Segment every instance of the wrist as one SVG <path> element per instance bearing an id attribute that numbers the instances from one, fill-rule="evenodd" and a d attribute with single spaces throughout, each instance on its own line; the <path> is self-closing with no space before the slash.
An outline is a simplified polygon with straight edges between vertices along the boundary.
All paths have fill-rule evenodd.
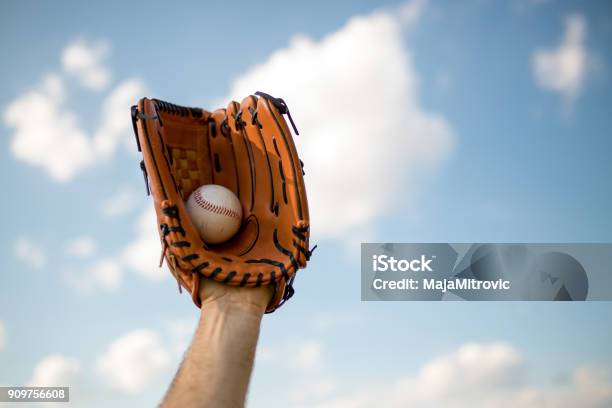
<path id="1" fill-rule="evenodd" d="M 202 280 L 200 285 L 199 292 L 201 303 L 202 314 L 209 310 L 219 310 L 234 313 L 246 313 L 260 316 L 264 314 L 273 292 L 272 286 L 268 286 L 256 288 L 249 288 L 230 286 L 215 281 L 207 280 Z"/>
<path id="2" fill-rule="evenodd" d="M 201 312 L 202 316 L 214 312 L 235 315 L 240 315 L 257 317 L 261 318 L 265 312 L 267 304 L 262 302 L 235 296 L 229 293 L 224 293 L 217 297 L 210 297 L 202 299 L 201 308 Z"/>

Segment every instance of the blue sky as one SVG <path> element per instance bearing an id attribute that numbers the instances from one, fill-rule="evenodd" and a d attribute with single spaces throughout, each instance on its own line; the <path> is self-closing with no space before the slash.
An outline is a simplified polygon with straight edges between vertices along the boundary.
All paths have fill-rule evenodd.
<path id="1" fill-rule="evenodd" d="M 608 406 L 612 400 L 610 302 L 576 304 L 524 303 L 360 303 L 358 245 L 360 241 L 441 242 L 612 242 L 611 117 L 612 11 L 606 2 L 517 1 L 387 2 L 232 3 L 161 3 L 5 2 L 0 8 L 0 49 L 5 57 L 0 67 L 0 167 L 7 198 L 1 204 L 5 234 L 0 238 L 4 284 L 0 286 L 0 384 L 68 383 L 74 388 L 73 406 L 152 406 L 161 398 L 193 330 L 198 312 L 165 270 L 154 267 L 159 250 L 150 202 L 145 195 L 128 113 L 129 106 L 145 95 L 210 109 L 259 89 L 285 97 L 301 132 L 297 142 L 304 158 L 316 253 L 307 269 L 298 274 L 295 298 L 265 320 L 249 400 L 251 406 L 367 407 L 372 406 L 556 406 Z"/>

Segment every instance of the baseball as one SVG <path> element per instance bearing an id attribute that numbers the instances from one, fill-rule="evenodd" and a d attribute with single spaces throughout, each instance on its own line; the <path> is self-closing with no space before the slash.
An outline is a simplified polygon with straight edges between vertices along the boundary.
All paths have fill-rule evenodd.
<path id="1" fill-rule="evenodd" d="M 186 203 L 186 208 L 191 220 L 197 229 L 203 241 L 210 244 L 214 244 L 221 243 L 230 239 L 240 228 L 242 217 L 242 210 L 240 201 L 234 193 L 225 187 L 218 185 L 211 184 L 201 186 L 192 192 Z"/>

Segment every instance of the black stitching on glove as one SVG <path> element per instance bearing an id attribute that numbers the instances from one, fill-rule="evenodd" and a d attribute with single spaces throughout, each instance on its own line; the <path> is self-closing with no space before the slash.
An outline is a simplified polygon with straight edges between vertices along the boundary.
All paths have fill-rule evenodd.
<path id="1" fill-rule="evenodd" d="M 249 273 L 245 273 L 240 283 L 240 286 L 243 287 L 247 284 L 249 277 L 250 279 L 251 274 Z"/>
<path id="2" fill-rule="evenodd" d="M 228 284 L 237 273 L 236 271 L 230 271 L 227 276 L 226 276 L 222 282 L 222 283 Z"/>
<path id="3" fill-rule="evenodd" d="M 187 262 L 200 258 L 198 254 L 188 254 L 190 255 L 183 256 L 181 259 L 182 261 Z"/>
<path id="4" fill-rule="evenodd" d="M 194 267 L 191 271 L 194 273 L 198 273 L 202 271 L 205 268 L 209 266 L 209 262 L 204 262 Z"/>

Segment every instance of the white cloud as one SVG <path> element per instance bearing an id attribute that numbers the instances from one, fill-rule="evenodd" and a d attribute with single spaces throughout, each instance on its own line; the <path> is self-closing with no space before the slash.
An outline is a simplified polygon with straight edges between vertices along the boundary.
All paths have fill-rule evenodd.
<path id="1" fill-rule="evenodd" d="M 290 399 L 296 404 L 304 404 L 308 403 L 307 406 L 312 405 L 313 401 L 317 401 L 327 397 L 335 390 L 336 386 L 335 382 L 330 379 L 321 378 L 300 381 L 300 385 L 290 392 Z"/>
<path id="2" fill-rule="evenodd" d="M 118 144 L 123 141 L 129 147 L 131 152 L 137 152 L 135 140 L 129 115 L 130 109 L 145 92 L 145 87 L 141 80 L 134 79 L 128 79 L 116 86 L 104 100 L 101 107 L 101 122 L 95 133 L 93 142 L 94 149 L 101 158 L 108 158 L 112 156 Z"/>
<path id="3" fill-rule="evenodd" d="M 14 246 L 14 256 L 32 269 L 41 269 L 47 264 L 47 257 L 45 249 L 39 244 L 26 237 L 22 237 L 17 239 Z"/>
<path id="4" fill-rule="evenodd" d="M 585 46 L 587 23 L 583 15 L 575 14 L 566 18 L 564 35 L 558 47 L 550 49 L 541 49 L 534 52 L 531 59 L 533 74 L 538 85 L 544 89 L 560 94 L 568 107 L 579 96 L 584 84 L 591 59 Z"/>
<path id="5" fill-rule="evenodd" d="M 61 58 L 62 66 L 67 73 L 76 77 L 80 84 L 85 87 L 95 91 L 101 91 L 109 86 L 111 79 L 111 75 L 109 69 L 104 65 L 105 59 L 109 56 L 110 47 L 108 43 L 103 41 L 99 41 L 95 43 L 88 42 L 82 39 L 79 39 L 69 44 L 63 51 Z"/>
<path id="6" fill-rule="evenodd" d="M 487 344 L 471 343 L 462 346 L 454 352 L 435 358 L 422 366 L 415 376 L 408 376 L 384 383 L 372 379 L 355 391 L 345 396 L 328 399 L 324 404 L 309 403 L 304 406 L 327 408 L 404 407 L 409 406 L 417 408 L 440 406 L 452 408 L 468 407 L 483 408 L 508 408 L 520 406 L 526 408 L 546 407 L 551 408 L 568 408 L 578 406 L 589 408 L 609 407 L 612 402 L 612 384 L 607 373 L 592 368 L 580 367 L 576 369 L 570 382 L 566 384 L 549 384 L 527 385 L 527 371 L 520 353 L 508 344 L 500 343 Z"/>
<path id="7" fill-rule="evenodd" d="M 65 107 L 66 79 L 59 74 L 54 73 L 46 76 L 41 83 L 13 100 L 4 111 L 3 118 L 7 126 L 14 128 L 10 146 L 13 156 L 30 165 L 44 168 L 55 181 L 66 182 L 72 179 L 84 170 L 101 161 L 112 157 L 118 144 L 123 140 L 127 144 L 134 143 L 128 111 L 131 105 L 145 93 L 145 85 L 137 79 L 128 79 L 117 85 L 104 99 L 101 104 L 99 122 L 92 136 L 80 126 L 77 114 Z M 99 51 L 92 51 L 88 54 L 87 48 L 78 42 L 69 45 L 63 54 L 64 68 L 72 67 L 79 76 L 85 75 L 92 84 L 101 83 L 97 72 L 97 65 L 91 65 L 91 61 L 97 61 L 94 57 Z M 75 61 L 82 57 L 86 61 L 81 71 L 77 69 L 78 65 Z"/>
<path id="8" fill-rule="evenodd" d="M 89 139 L 84 131 L 79 127 L 76 115 L 72 112 L 63 109 L 64 87 L 62 79 L 56 75 L 48 75 L 40 86 L 20 96 L 10 103 L 4 113 L 4 120 L 7 125 L 15 128 L 10 147 L 13 155 L 28 164 L 44 168 L 54 180 L 65 181 L 70 179 L 79 171 L 89 166 L 94 159 L 94 153 L 91 148 Z"/>
<path id="9" fill-rule="evenodd" d="M 327 331 L 332 328 L 340 324 L 344 321 L 345 316 L 341 316 L 332 311 L 326 311 L 317 313 L 312 316 L 312 326 L 315 330 L 322 331 Z M 351 323 L 353 324 L 354 316 L 350 316 Z"/>
<path id="10" fill-rule="evenodd" d="M 101 202 L 100 209 L 101 214 L 107 217 L 114 217 L 123 215 L 135 209 L 137 205 L 140 201 L 137 194 L 132 188 L 123 187 L 119 189 L 109 197 Z M 143 191 L 142 195 L 144 195 Z"/>
<path id="11" fill-rule="evenodd" d="M 35 366 L 32 377 L 28 383 L 31 386 L 73 386 L 81 369 L 81 364 L 77 359 L 64 356 L 60 354 L 55 354 L 47 356 L 43 359 Z"/>
<path id="12" fill-rule="evenodd" d="M 468 343 L 459 348 L 456 352 L 434 359 L 423 367 L 413 385 L 418 386 L 419 391 L 425 399 L 437 396 L 450 396 L 456 393 L 461 393 L 476 386 L 497 386 L 516 382 L 522 361 L 517 351 L 508 345 L 503 343 L 486 344 Z M 409 379 L 408 384 L 413 383 Z"/>
<path id="13" fill-rule="evenodd" d="M 289 368 L 296 370 L 305 374 L 323 368 L 325 364 L 325 352 L 323 343 L 314 339 L 302 339 L 300 340 L 292 340 L 285 343 L 273 345 L 273 347 L 264 345 L 259 346 L 256 355 L 257 362 L 268 364 L 273 364 L 282 360 L 282 356 L 289 355 L 294 356 L 291 360 L 292 364 Z"/>
<path id="14" fill-rule="evenodd" d="M 112 258 L 104 258 L 97 261 L 90 266 L 77 269 L 71 269 L 67 271 L 65 276 L 69 284 L 79 292 L 83 294 L 90 294 L 97 291 L 112 292 L 118 289 L 123 279 L 123 271 L 120 263 L 116 260 Z"/>
<path id="15" fill-rule="evenodd" d="M 105 259 L 100 261 L 99 261 L 90 268 L 87 274 L 91 283 L 94 284 L 98 284 L 102 289 L 109 290 L 114 290 L 118 288 L 122 278 L 121 266 L 115 261 L 111 259 Z"/>
<path id="16" fill-rule="evenodd" d="M 447 157 L 454 141 L 449 125 L 442 115 L 425 112 L 419 105 L 417 77 L 410 50 L 404 40 L 404 30 L 419 18 L 424 2 L 405 4 L 399 11 L 378 12 L 365 16 L 351 18 L 345 26 L 317 41 L 305 36 L 294 36 L 288 47 L 273 52 L 266 61 L 251 68 L 231 83 L 230 98 L 239 99 L 259 89 L 284 98 L 290 107 L 301 134 L 296 140 L 305 168 L 314 240 L 317 236 L 342 238 L 351 236 L 351 232 L 365 229 L 402 199 L 414 195 L 422 178 L 436 169 Z"/>
<path id="17" fill-rule="evenodd" d="M 428 2 L 427 0 L 414 0 L 410 1 L 407 1 L 398 7 L 398 15 L 401 21 L 404 25 L 411 26 L 417 24 L 423 13 Z"/>
<path id="18" fill-rule="evenodd" d="M 5 350 L 6 346 L 6 331 L 4 325 L 2 321 L 0 321 L 0 352 Z"/>
<path id="19" fill-rule="evenodd" d="M 161 269 L 158 264 L 161 251 L 161 245 L 159 235 L 157 228 L 155 211 L 153 207 L 149 206 L 140 216 L 137 221 L 136 230 L 136 236 L 134 240 L 126 245 L 122 258 L 124 264 L 142 276 L 149 279 L 155 280 L 159 280 L 171 275 L 165 264 Z"/>
<path id="20" fill-rule="evenodd" d="M 72 267 L 65 270 L 64 276 L 69 285 L 81 294 L 91 294 L 97 292 L 114 292 L 121 286 L 126 270 L 130 270 L 147 279 L 157 281 L 172 276 L 165 263 L 160 269 L 158 262 L 161 250 L 161 245 L 157 229 L 155 211 L 152 206 L 148 206 L 147 210 L 143 211 L 137 219 L 134 238 L 126 244 L 121 252 L 109 257 L 98 259 L 94 263 L 76 268 Z M 85 242 L 73 241 L 71 249 L 73 253 L 84 253 L 83 249 L 88 250 L 86 238 Z"/>
<path id="21" fill-rule="evenodd" d="M 292 348 L 294 353 L 294 360 L 297 367 L 306 370 L 318 368 L 323 364 L 323 346 L 321 342 L 312 340 L 310 341 L 306 341 L 292 345 Z"/>
<path id="22" fill-rule="evenodd" d="M 198 319 L 196 315 L 186 318 L 176 318 L 169 322 L 167 326 L 167 330 L 171 345 L 170 350 L 173 355 L 182 356 L 188 348 L 198 325 Z"/>
<path id="23" fill-rule="evenodd" d="M 96 244 L 93 238 L 89 236 L 82 236 L 74 239 L 67 243 L 65 250 L 68 255 L 78 258 L 85 258 L 89 257 L 95 253 L 96 249 Z"/>
<path id="24" fill-rule="evenodd" d="M 141 391 L 154 382 L 163 371 L 168 367 L 170 360 L 169 352 L 163 346 L 157 333 L 150 330 L 140 329 L 129 332 L 111 343 L 107 351 L 98 358 L 96 365 L 97 372 L 114 388 L 125 393 L 134 394 Z"/>
<path id="25" fill-rule="evenodd" d="M 255 366 L 257 371 L 267 371 L 272 375 L 291 378 L 285 385 L 286 396 L 281 397 L 291 401 L 291 406 L 298 406 L 303 404 L 310 407 L 316 402 L 329 397 L 337 389 L 337 382 L 331 375 L 331 368 L 327 363 L 327 355 L 325 346 L 319 339 L 311 338 L 302 338 L 300 339 L 288 339 L 280 343 L 259 345 L 257 349 Z M 289 360 L 285 359 L 287 355 L 293 356 Z"/>

